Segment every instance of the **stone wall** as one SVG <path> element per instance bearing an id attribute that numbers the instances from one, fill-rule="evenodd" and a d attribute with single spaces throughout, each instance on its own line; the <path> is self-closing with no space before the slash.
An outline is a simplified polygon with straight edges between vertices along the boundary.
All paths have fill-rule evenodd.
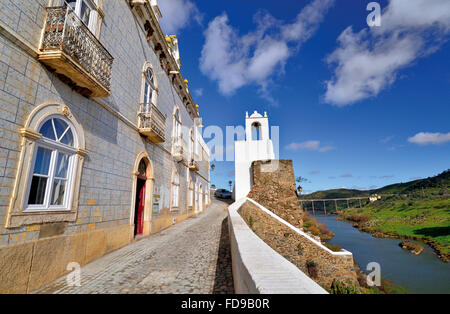
<path id="1" fill-rule="evenodd" d="M 273 160 L 269 161 L 254 161 L 251 168 L 252 174 L 252 189 L 247 196 L 270 210 L 275 214 L 296 227 L 302 227 L 302 209 L 296 193 L 296 185 L 292 160 Z"/>
<path id="2" fill-rule="evenodd" d="M 247 201 L 238 211 L 249 226 L 259 237 L 273 249 L 296 266 L 303 272 L 308 275 L 318 283 L 324 287 L 329 288 L 335 279 L 345 282 L 349 280 L 354 284 L 358 283 L 352 254 L 346 251 L 340 252 L 332 252 L 324 246 L 310 238 L 305 234 L 283 222 L 266 212 L 250 201 Z M 308 270 L 307 264 L 311 264 L 316 263 L 316 275 L 313 274 L 313 269 Z"/>

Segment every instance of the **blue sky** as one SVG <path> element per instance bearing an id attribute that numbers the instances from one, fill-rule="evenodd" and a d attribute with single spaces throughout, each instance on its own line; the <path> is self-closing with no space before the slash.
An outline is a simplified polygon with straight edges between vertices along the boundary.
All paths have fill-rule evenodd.
<path id="1" fill-rule="evenodd" d="M 229 1 L 160 0 L 159 4 L 164 17 L 161 22 L 166 33 L 179 35 L 183 75 L 187 78 L 195 101 L 199 104 L 205 127 L 215 124 L 224 129 L 228 125 L 243 125 L 246 111 L 268 111 L 270 125 L 280 127 L 280 159 L 294 159 L 295 174 L 310 179 L 303 185 L 306 192 L 341 187 L 367 189 L 434 175 L 450 168 L 450 32 L 450 0 L 402 0 L 378 1 L 382 10 L 381 26 L 369 28 L 366 19 L 370 12 L 365 9 L 370 1 L 360 0 L 321 0 L 295 1 L 289 0 Z M 217 167 L 212 173 L 212 183 L 219 187 L 228 187 L 228 180 L 233 180 L 233 162 L 213 162 Z"/>

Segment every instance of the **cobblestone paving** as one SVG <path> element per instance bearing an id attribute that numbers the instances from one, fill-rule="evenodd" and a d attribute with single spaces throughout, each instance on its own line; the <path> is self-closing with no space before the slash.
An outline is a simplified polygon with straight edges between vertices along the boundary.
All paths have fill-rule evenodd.
<path id="1" fill-rule="evenodd" d="M 122 293 L 139 294 L 168 293 L 194 294 L 234 293 L 232 277 L 227 220 L 227 208 L 228 204 L 215 200 L 205 212 L 198 216 L 189 219 L 157 234 L 141 240 L 101 258 L 81 268 L 81 287 L 69 287 L 65 276 L 38 290 L 34 293 L 93 294 L 99 293 L 114 294 Z"/>

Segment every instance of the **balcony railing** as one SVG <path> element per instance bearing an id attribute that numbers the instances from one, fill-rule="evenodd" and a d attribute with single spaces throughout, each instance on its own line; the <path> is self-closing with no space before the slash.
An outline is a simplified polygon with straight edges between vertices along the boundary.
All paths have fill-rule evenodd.
<path id="1" fill-rule="evenodd" d="M 165 142 L 166 116 L 159 111 L 156 106 L 150 103 L 141 103 L 138 115 L 139 119 L 139 132 L 143 135 L 147 136 L 152 142 L 156 143 L 160 143 Z"/>
<path id="2" fill-rule="evenodd" d="M 188 159 L 188 154 L 187 143 L 180 137 L 175 139 L 173 149 L 173 155 L 175 159 L 175 160 L 179 161 L 183 161 L 183 160 L 187 161 Z"/>
<path id="3" fill-rule="evenodd" d="M 193 159 L 191 159 L 191 161 L 189 163 L 189 167 L 190 171 L 199 171 L 199 162 Z"/>
<path id="4" fill-rule="evenodd" d="M 72 81 L 72 83 L 88 96 L 95 97 L 106 97 L 110 95 L 110 86 L 113 58 L 72 9 L 66 5 L 59 7 L 47 7 L 47 17 L 42 42 L 41 49 L 42 53 L 39 57 L 40 61 L 52 68 Z"/>

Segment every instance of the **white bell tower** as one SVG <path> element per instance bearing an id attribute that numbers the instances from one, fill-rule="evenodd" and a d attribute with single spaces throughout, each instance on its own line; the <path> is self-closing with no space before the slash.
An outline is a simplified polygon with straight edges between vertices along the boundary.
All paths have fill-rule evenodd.
<path id="1" fill-rule="evenodd" d="M 243 141 L 235 141 L 235 186 L 234 197 L 236 201 L 247 196 L 251 189 L 251 166 L 252 162 L 260 160 L 271 160 L 275 159 L 273 144 L 270 138 L 269 131 L 269 125 L 267 113 L 264 113 L 264 116 L 255 111 L 250 117 L 247 111 L 246 116 L 246 139 Z"/>

